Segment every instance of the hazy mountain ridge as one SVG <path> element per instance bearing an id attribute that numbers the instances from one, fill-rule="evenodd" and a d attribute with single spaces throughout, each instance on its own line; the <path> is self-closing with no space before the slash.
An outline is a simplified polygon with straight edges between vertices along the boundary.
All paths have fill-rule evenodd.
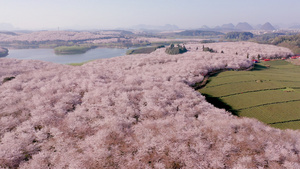
<path id="1" fill-rule="evenodd" d="M 16 29 L 12 24 L 8 23 L 0 23 L 0 31 L 5 30 L 3 31 L 12 30 Z"/>
<path id="2" fill-rule="evenodd" d="M 163 31 L 170 30 L 177 30 L 180 28 L 176 25 L 167 24 L 163 26 L 161 26 L 149 25 L 141 24 L 139 25 L 134 26 L 130 29 L 145 30 L 159 30 Z"/>
<path id="3" fill-rule="evenodd" d="M 206 25 L 204 25 L 198 29 L 205 30 L 226 31 L 230 31 L 230 30 L 234 31 L 237 30 L 241 31 L 258 30 L 266 30 L 271 31 L 269 30 L 288 29 L 300 29 L 300 26 L 296 24 L 297 25 L 289 26 L 283 25 L 279 26 L 277 25 L 273 25 L 269 22 L 267 22 L 262 25 L 263 24 L 254 25 L 250 24 L 247 22 L 240 22 L 235 25 L 231 23 L 223 24 L 218 26 L 212 27 L 210 27 Z M 141 31 L 153 31 L 157 32 L 162 31 L 166 31 L 187 30 L 191 30 L 196 29 L 198 28 L 181 28 L 175 24 L 155 25 L 140 24 L 135 26 L 127 27 L 122 27 L 111 29 L 112 31 L 116 30 Z M 31 32 L 28 30 L 23 30 L 15 28 L 12 24 L 6 23 L 0 23 L 0 31 L 8 31 L 27 32 Z M 102 31 L 98 29 L 86 28 L 75 29 L 77 28 L 75 26 L 73 29 L 69 28 L 67 28 L 61 30 L 68 31 L 73 31 L 73 32 L 77 30 L 86 31 Z M 56 30 L 60 28 L 50 28 L 48 29 L 44 28 L 43 30 L 55 31 Z M 266 25 L 263 27 L 261 26 Z"/>
<path id="4" fill-rule="evenodd" d="M 261 24 L 250 26 L 252 25 L 246 22 L 239 22 L 239 23 L 235 25 L 231 23 L 225 24 L 224 24 L 221 26 L 217 26 L 213 28 L 206 27 L 202 27 L 201 29 L 208 30 L 225 31 L 246 31 L 261 30 L 270 31 L 280 29 L 280 27 L 276 27 L 271 24 L 272 23 L 267 22 L 262 25 Z"/>
<path id="5" fill-rule="evenodd" d="M 253 27 L 249 24 L 246 22 L 244 22 L 240 23 L 242 22 L 238 23 L 235 27 L 235 29 L 240 30 L 253 30 Z"/>
<path id="6" fill-rule="evenodd" d="M 292 29 L 300 29 L 300 25 L 295 25 L 293 26 L 289 27 Z"/>
<path id="7" fill-rule="evenodd" d="M 231 23 L 227 24 L 223 24 L 221 27 L 221 28 L 226 29 L 235 29 L 235 26 Z"/>
<path id="8" fill-rule="evenodd" d="M 194 30 L 186 30 L 178 33 L 176 33 L 177 35 L 186 36 L 213 36 L 224 35 L 224 34 L 220 32 L 210 31 Z"/>

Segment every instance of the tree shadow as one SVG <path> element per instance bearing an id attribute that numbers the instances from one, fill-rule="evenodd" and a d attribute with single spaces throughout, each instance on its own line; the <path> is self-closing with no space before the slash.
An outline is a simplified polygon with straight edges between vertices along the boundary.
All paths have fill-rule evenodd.
<path id="1" fill-rule="evenodd" d="M 268 69 L 268 67 L 258 64 L 255 64 L 253 69 L 250 71 L 258 71 Z"/>
<path id="2" fill-rule="evenodd" d="M 4 83 L 12 80 L 16 77 L 5 77 L 2 82 L 3 85 Z"/>
<path id="3" fill-rule="evenodd" d="M 214 77 L 218 76 L 221 72 L 218 72 L 210 74 L 210 77 Z"/>
<path id="4" fill-rule="evenodd" d="M 238 116 L 239 116 L 239 111 L 234 109 L 229 105 L 222 101 L 223 100 L 217 97 L 214 97 L 208 94 L 206 94 L 200 93 L 204 96 L 205 96 L 207 102 L 208 102 L 212 104 L 216 107 L 219 108 L 224 109 L 232 113 L 233 115 Z"/>

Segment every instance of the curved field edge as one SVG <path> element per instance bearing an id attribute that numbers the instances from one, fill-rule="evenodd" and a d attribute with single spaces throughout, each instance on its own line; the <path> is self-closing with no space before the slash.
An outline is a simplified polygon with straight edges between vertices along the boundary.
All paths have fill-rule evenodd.
<path id="1" fill-rule="evenodd" d="M 211 78 L 207 86 L 199 91 L 217 98 L 218 98 L 226 104 L 230 105 L 231 109 L 239 116 L 252 117 L 256 118 L 269 125 L 283 129 L 289 128 L 292 129 L 300 129 L 299 115 L 300 103 L 300 83 L 299 79 L 300 67 L 291 64 L 285 61 L 278 61 L 264 62 L 256 65 L 255 67 L 264 67 L 268 64 L 268 68 L 259 71 L 255 70 L 247 72 L 231 72 L 221 73 L 216 76 Z"/>
<path id="2" fill-rule="evenodd" d="M 212 71 L 225 68 L 237 69 L 251 66 L 251 61 L 246 59 L 246 52 L 254 55 L 261 54 L 270 57 L 280 54 L 289 55 L 289 50 L 272 46 L 249 43 L 219 43 L 204 45 L 217 50 L 223 49 L 225 54 L 215 53 L 209 53 L 197 50 L 203 44 L 187 44 L 188 52 L 180 55 L 167 55 L 163 49 L 159 49 L 148 55 L 133 55 L 93 61 L 78 67 L 35 61 L 8 59 L 0 59 L 0 80 L 10 76 L 15 78 L 0 85 L 0 107 L 1 117 L 0 126 L 0 167 L 5 168 L 34 168 L 38 166 L 42 168 L 256 168 L 260 167 L 281 168 L 299 168 L 300 133 L 296 131 L 274 129 L 254 119 L 236 117 L 222 109 L 218 109 L 206 102 L 204 97 L 190 86 L 196 83 L 202 81 L 205 74 Z M 237 50 L 239 55 L 234 54 Z"/>

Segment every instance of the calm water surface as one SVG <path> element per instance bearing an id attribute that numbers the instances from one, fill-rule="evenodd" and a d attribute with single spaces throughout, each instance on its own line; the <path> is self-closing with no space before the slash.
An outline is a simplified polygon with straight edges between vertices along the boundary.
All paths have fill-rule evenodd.
<path id="1" fill-rule="evenodd" d="M 79 63 L 91 60 L 99 59 L 108 58 L 126 55 L 126 53 L 127 49 L 107 48 L 95 48 L 97 49 L 92 49 L 83 54 L 65 55 L 57 55 L 55 54 L 53 49 L 9 49 L 9 54 L 6 58 L 25 59 L 38 60 L 57 63 L 65 64 L 72 63 Z"/>

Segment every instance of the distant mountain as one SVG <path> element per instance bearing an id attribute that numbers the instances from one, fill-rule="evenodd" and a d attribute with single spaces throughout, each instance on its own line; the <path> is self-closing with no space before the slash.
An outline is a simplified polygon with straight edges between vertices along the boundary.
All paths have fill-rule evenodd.
<path id="1" fill-rule="evenodd" d="M 13 36 L 16 35 L 18 35 L 14 32 L 4 31 L 0 31 L 0 34 L 13 35 Z"/>
<path id="2" fill-rule="evenodd" d="M 15 29 L 13 25 L 8 23 L 0 23 L 0 30 L 2 30 L 3 32 L 3 30 L 7 31 Z"/>
<path id="3" fill-rule="evenodd" d="M 222 28 L 219 26 L 214 27 L 215 30 L 220 30 Z"/>
<path id="4" fill-rule="evenodd" d="M 239 23 L 234 27 L 238 30 L 253 30 L 253 27 L 249 24 L 246 22 L 241 22 Z"/>
<path id="5" fill-rule="evenodd" d="M 166 30 L 177 30 L 180 28 L 176 25 L 167 24 L 161 27 L 162 28 Z"/>
<path id="6" fill-rule="evenodd" d="M 220 27 L 223 29 L 235 29 L 235 26 L 231 23 L 227 24 L 224 24 Z"/>
<path id="7" fill-rule="evenodd" d="M 263 30 L 277 30 L 268 22 L 267 22 L 263 25 L 262 25 L 260 29 Z"/>
<path id="8" fill-rule="evenodd" d="M 133 27 L 133 29 L 144 30 L 178 30 L 179 28 L 179 27 L 175 25 L 167 24 L 163 26 L 157 26 L 151 25 L 139 24 L 141 25 L 137 25 Z"/>
<path id="9" fill-rule="evenodd" d="M 273 25 L 273 27 L 277 30 L 281 29 L 281 26 L 279 25 Z"/>
<path id="10" fill-rule="evenodd" d="M 203 29 L 212 29 L 206 25 L 204 25 L 200 28 Z"/>
<path id="11" fill-rule="evenodd" d="M 178 34 L 176 35 L 187 36 L 211 36 L 224 35 L 224 33 L 214 31 L 210 31 L 196 30 L 185 30 L 187 31 L 183 31 L 175 34 Z"/>
<path id="12" fill-rule="evenodd" d="M 256 24 L 253 28 L 257 30 L 260 30 L 262 25 L 260 24 L 257 25 Z"/>
<path id="13" fill-rule="evenodd" d="M 295 25 L 288 28 L 292 29 L 300 29 L 300 25 Z"/>

